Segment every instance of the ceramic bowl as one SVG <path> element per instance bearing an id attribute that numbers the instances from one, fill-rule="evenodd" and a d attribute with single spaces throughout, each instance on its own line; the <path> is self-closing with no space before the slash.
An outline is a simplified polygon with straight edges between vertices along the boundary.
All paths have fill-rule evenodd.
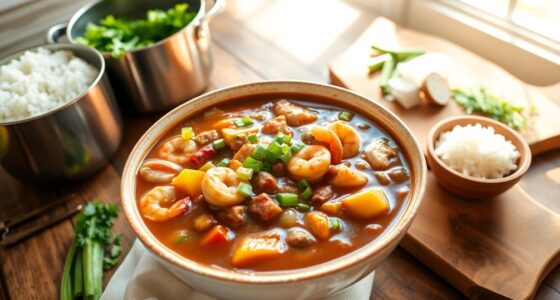
<path id="1" fill-rule="evenodd" d="M 439 122 L 432 127 L 428 134 L 427 143 L 427 159 L 431 170 L 434 174 L 441 186 L 450 192 L 462 198 L 471 199 L 484 199 L 494 197 L 506 191 L 518 182 L 527 171 L 530 165 L 532 156 L 529 146 L 523 137 L 518 133 L 504 124 L 489 118 L 478 116 L 466 115 L 445 119 Z M 481 124 L 484 128 L 490 126 L 494 128 L 495 132 L 502 135 L 515 146 L 520 155 L 520 157 L 517 163 L 518 167 L 514 172 L 505 177 L 498 179 L 485 179 L 468 176 L 447 166 L 435 153 L 435 144 L 441 134 L 444 132 L 452 130 L 457 125 L 464 126 L 469 125 Z"/>
<path id="2" fill-rule="evenodd" d="M 157 121 L 140 139 L 130 154 L 123 172 L 121 190 L 125 214 L 134 232 L 145 246 L 162 264 L 187 284 L 208 295 L 222 299 L 316 299 L 331 295 L 351 285 L 371 273 L 396 247 L 409 227 L 417 211 L 424 193 L 427 171 L 424 157 L 421 148 L 409 129 L 399 118 L 376 102 L 344 89 L 322 84 L 292 81 L 269 81 L 235 86 L 207 93 L 176 108 Z M 144 159 L 154 144 L 170 130 L 191 116 L 195 116 L 210 108 L 248 96 L 277 94 L 285 96 L 294 93 L 331 99 L 332 104 L 346 107 L 360 112 L 381 126 L 392 136 L 408 160 L 411 177 L 411 192 L 399 215 L 383 235 L 365 246 L 347 255 L 320 265 L 296 270 L 255 273 L 240 272 L 214 268 L 185 258 L 169 249 L 155 238 L 144 223 L 137 207 L 136 196 L 136 175 Z"/>

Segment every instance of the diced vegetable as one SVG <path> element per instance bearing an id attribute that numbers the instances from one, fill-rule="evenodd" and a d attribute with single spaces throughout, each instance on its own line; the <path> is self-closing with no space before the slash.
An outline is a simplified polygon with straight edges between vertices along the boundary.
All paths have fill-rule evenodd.
<path id="1" fill-rule="evenodd" d="M 218 153 L 216 149 L 214 149 L 213 145 L 209 144 L 201 148 L 194 153 L 187 154 L 187 159 L 190 164 L 194 166 L 200 166 L 208 160 L 213 157 Z"/>
<path id="2" fill-rule="evenodd" d="M 286 207 L 293 207 L 298 205 L 298 198 L 297 194 L 289 193 L 276 193 L 276 198 L 281 206 Z"/>
<path id="3" fill-rule="evenodd" d="M 212 162 L 208 162 L 203 165 L 203 166 L 199 168 L 199 170 L 205 172 L 210 169 L 216 167 Z"/>
<path id="4" fill-rule="evenodd" d="M 217 224 L 217 222 L 215 218 L 210 214 L 202 214 L 198 216 L 197 216 L 194 221 L 194 228 L 199 232 L 204 232 L 208 230 L 213 226 Z"/>
<path id="5" fill-rule="evenodd" d="M 242 118 L 242 121 L 245 126 L 246 126 L 254 124 L 254 121 L 249 117 L 246 117 Z"/>
<path id="6" fill-rule="evenodd" d="M 368 219 L 380 216 L 388 213 L 390 208 L 388 199 L 383 189 L 379 188 L 371 188 L 349 196 L 341 200 L 344 210 L 351 215 L 358 218 Z"/>
<path id="7" fill-rule="evenodd" d="M 183 243 L 192 240 L 196 238 L 196 234 L 190 231 L 186 230 L 178 230 L 180 231 L 176 232 L 175 236 L 172 240 L 172 243 L 176 245 L 182 244 Z"/>
<path id="8" fill-rule="evenodd" d="M 230 159 L 226 158 L 223 159 L 219 162 L 217 166 L 220 167 L 227 167 L 229 165 L 230 161 Z"/>
<path id="9" fill-rule="evenodd" d="M 299 209 L 297 210 L 305 211 L 309 211 L 311 207 L 309 205 L 302 203 L 298 203 L 297 208 Z"/>
<path id="10" fill-rule="evenodd" d="M 201 184 L 202 180 L 206 173 L 204 171 L 189 169 L 184 169 L 172 180 L 172 184 L 178 189 L 184 192 L 193 197 L 198 197 L 201 193 Z"/>
<path id="11" fill-rule="evenodd" d="M 303 180 L 299 180 L 297 184 L 299 189 L 301 190 L 305 190 L 306 188 L 310 187 L 310 186 L 309 182 L 305 179 L 301 179 Z"/>
<path id="12" fill-rule="evenodd" d="M 213 128 L 217 130 L 220 130 L 226 128 L 230 128 L 234 126 L 234 120 L 236 119 L 231 119 L 231 118 L 229 119 L 224 119 L 217 122 L 213 124 Z"/>
<path id="13" fill-rule="evenodd" d="M 263 168 L 263 163 L 251 157 L 247 157 L 244 161 L 243 163 L 243 167 L 253 169 L 255 173 L 260 172 Z"/>
<path id="14" fill-rule="evenodd" d="M 309 212 L 305 217 L 305 223 L 311 232 L 316 237 L 320 239 L 325 240 L 329 238 L 331 234 L 329 227 L 329 220 L 328 216 L 321 212 L 317 211 Z"/>
<path id="15" fill-rule="evenodd" d="M 245 136 L 245 137 L 251 134 L 255 134 L 258 132 L 259 128 L 258 126 L 249 126 L 251 127 L 230 128 L 225 128 L 221 129 L 223 137 L 225 140 L 227 144 L 231 144 L 232 141 L 237 137 L 241 136 L 241 137 Z"/>
<path id="16" fill-rule="evenodd" d="M 228 242 L 234 238 L 234 233 L 227 228 L 227 227 L 220 225 L 216 225 L 205 235 L 201 242 L 201 245 L 206 246 L 216 245 L 223 244 Z"/>
<path id="17" fill-rule="evenodd" d="M 192 129 L 192 127 L 185 127 L 181 128 L 181 135 L 183 139 L 188 140 L 192 139 L 194 137 L 194 133 Z"/>
<path id="18" fill-rule="evenodd" d="M 268 147 L 265 155 L 265 159 L 270 163 L 274 163 L 275 161 L 279 159 L 282 154 L 282 148 L 280 144 L 275 141 L 271 142 Z"/>
<path id="19" fill-rule="evenodd" d="M 236 170 L 237 176 L 239 178 L 243 180 L 249 181 L 251 178 L 253 174 L 254 170 L 250 168 L 247 168 L 241 167 Z"/>
<path id="20" fill-rule="evenodd" d="M 300 151 L 305 145 L 305 144 L 300 141 L 296 140 L 294 140 L 292 144 L 291 149 L 290 147 L 292 153 L 296 153 Z"/>
<path id="21" fill-rule="evenodd" d="M 279 144 L 285 144 L 289 145 L 291 142 L 291 136 L 289 135 L 287 135 L 281 132 L 277 132 L 279 133 L 276 133 L 275 138 L 274 140 Z"/>
<path id="22" fill-rule="evenodd" d="M 269 259 L 276 257 L 287 251 L 288 247 L 287 246 L 281 237 L 277 232 L 267 232 L 249 236 L 242 240 L 236 248 L 232 257 L 232 265 L 239 267 Z"/>
<path id="23" fill-rule="evenodd" d="M 278 220 L 278 225 L 284 228 L 290 228 L 294 226 L 298 223 L 298 213 L 292 208 L 283 211 Z"/>
<path id="24" fill-rule="evenodd" d="M 225 140 L 223 139 L 219 139 L 213 142 L 214 149 L 219 150 L 225 147 L 226 147 Z"/>
<path id="25" fill-rule="evenodd" d="M 291 158 L 292 157 L 292 153 L 289 147 L 288 147 L 286 152 L 284 152 L 284 149 L 282 150 L 283 152 L 280 156 L 280 158 L 284 163 L 288 163 L 288 162 Z M 287 146 L 285 143 L 283 146 Z"/>
<path id="26" fill-rule="evenodd" d="M 338 114 L 338 119 L 340 120 L 347 121 L 351 121 L 352 117 L 353 119 L 354 114 L 350 112 L 346 111 L 343 111 Z"/>
<path id="27" fill-rule="evenodd" d="M 256 144 L 258 142 L 258 138 L 256 134 L 251 134 L 247 136 L 248 141 L 252 144 Z"/>
<path id="28" fill-rule="evenodd" d="M 306 199 L 310 199 L 311 198 L 313 194 L 313 189 L 312 191 L 311 187 L 307 187 L 301 194 L 302 198 Z"/>
<path id="29" fill-rule="evenodd" d="M 337 231 L 341 231 L 342 229 L 343 224 L 341 220 L 337 218 L 329 218 L 329 226 L 331 230 L 336 232 Z"/>
<path id="30" fill-rule="evenodd" d="M 257 145 L 254 151 L 252 152 L 251 157 L 252 157 L 257 160 L 262 160 L 265 158 L 266 152 L 267 151 L 265 147 L 261 145 Z"/>
<path id="31" fill-rule="evenodd" d="M 241 119 L 235 119 L 234 122 L 235 126 L 239 127 L 243 127 L 247 125 L 243 122 L 243 120 Z"/>
<path id="32" fill-rule="evenodd" d="M 228 165 L 231 169 L 236 171 L 239 168 L 243 166 L 243 164 L 239 161 L 235 159 L 231 159 L 233 160 L 230 160 L 229 165 Z"/>
<path id="33" fill-rule="evenodd" d="M 343 207 L 342 206 L 342 202 L 338 201 L 329 201 L 331 202 L 326 202 L 321 205 L 320 210 L 330 215 L 340 215 L 342 211 Z"/>
<path id="34" fill-rule="evenodd" d="M 237 188 L 237 192 L 240 194 L 244 196 L 250 196 L 253 194 L 252 190 L 252 186 L 249 184 L 244 182 L 240 182 Z"/>
<path id="35" fill-rule="evenodd" d="M 263 165 L 262 171 L 269 172 L 272 170 L 272 164 L 270 162 L 266 161 L 265 162 L 264 160 Z"/>

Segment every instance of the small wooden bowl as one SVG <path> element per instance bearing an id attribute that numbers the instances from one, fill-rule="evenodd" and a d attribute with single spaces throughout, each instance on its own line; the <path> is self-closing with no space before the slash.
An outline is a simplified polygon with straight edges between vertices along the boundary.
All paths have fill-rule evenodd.
<path id="1" fill-rule="evenodd" d="M 527 171 L 530 165 L 532 156 L 529 146 L 523 137 L 518 133 L 504 124 L 489 118 L 469 115 L 464 115 L 445 119 L 439 122 L 432 127 L 428 133 L 427 158 L 429 167 L 436 177 L 440 185 L 452 193 L 462 198 L 471 199 L 482 199 L 491 198 L 504 192 L 517 183 Z M 465 126 L 470 124 L 475 125 L 477 123 L 484 127 L 490 126 L 494 128 L 495 132 L 502 135 L 514 145 L 520 154 L 520 157 L 517 163 L 518 167 L 513 173 L 505 177 L 498 179 L 484 179 L 468 176 L 449 167 L 435 154 L 435 143 L 439 138 L 441 133 L 451 131 L 456 125 Z"/>

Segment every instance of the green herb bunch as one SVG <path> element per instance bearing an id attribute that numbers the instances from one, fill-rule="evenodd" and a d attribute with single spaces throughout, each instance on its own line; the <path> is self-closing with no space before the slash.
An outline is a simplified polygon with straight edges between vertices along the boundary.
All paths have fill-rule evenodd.
<path id="1" fill-rule="evenodd" d="M 122 57 L 125 52 L 140 48 L 149 46 L 159 41 L 168 37 L 182 29 L 194 19 L 196 12 L 189 10 L 189 5 L 185 3 L 175 5 L 174 7 L 165 11 L 157 9 L 148 11 L 147 16 L 145 20 L 127 20 L 122 18 L 118 18 L 112 15 L 108 15 L 100 21 L 98 25 L 91 23 L 88 24 L 84 36 L 77 37 L 76 42 L 93 47 L 103 52 L 110 52 L 113 57 L 118 58 Z"/>

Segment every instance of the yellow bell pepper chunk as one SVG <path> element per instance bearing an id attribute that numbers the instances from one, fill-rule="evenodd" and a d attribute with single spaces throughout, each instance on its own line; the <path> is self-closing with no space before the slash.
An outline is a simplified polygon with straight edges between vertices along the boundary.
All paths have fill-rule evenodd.
<path id="1" fill-rule="evenodd" d="M 257 133 L 260 127 L 256 126 L 246 127 L 240 128 L 223 128 L 221 131 L 224 139 L 228 145 L 232 142 L 235 137 L 240 136 L 247 136 L 250 134 Z"/>
<path id="2" fill-rule="evenodd" d="M 279 256 L 286 251 L 288 247 L 277 232 L 266 232 L 264 233 L 258 234 L 247 237 L 242 240 L 237 247 L 232 257 L 232 264 L 237 267 L 243 266 Z"/>
<path id="3" fill-rule="evenodd" d="M 369 219 L 383 215 L 388 213 L 390 209 L 390 205 L 384 190 L 380 188 L 371 188 L 349 196 L 341 200 L 343 207 L 347 213 L 357 218 L 365 219 Z"/>
<path id="4" fill-rule="evenodd" d="M 205 172 L 199 170 L 187 169 L 183 169 L 174 179 L 173 177 L 172 183 L 175 187 L 181 191 L 186 193 L 192 197 L 196 197 L 201 195 L 201 183 L 204 176 Z"/>

